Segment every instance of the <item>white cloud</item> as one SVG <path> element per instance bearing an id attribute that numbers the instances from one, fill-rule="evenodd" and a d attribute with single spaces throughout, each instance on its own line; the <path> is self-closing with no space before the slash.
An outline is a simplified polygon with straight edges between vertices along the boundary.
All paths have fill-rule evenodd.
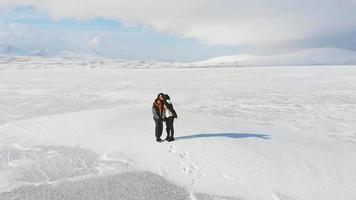
<path id="1" fill-rule="evenodd" d="M 13 35 L 14 36 L 21 36 L 29 32 L 30 32 L 30 27 L 24 24 L 20 23 L 4 23 L 0 22 L 0 43 L 7 40 L 9 36 Z"/>
<path id="2" fill-rule="evenodd" d="M 194 38 L 208 44 L 221 44 L 225 45 L 287 42 L 321 35 L 330 34 L 356 28 L 356 7 L 355 0 L 267 0 L 263 1 L 259 0 L 174 0 L 90 0 L 1 0 L 0 5 L 8 7 L 9 6 L 28 5 L 42 11 L 48 12 L 53 19 L 74 18 L 80 20 L 85 20 L 99 17 L 117 20 L 128 26 L 147 26 L 159 31 L 171 33 L 187 38 Z"/>
<path id="3" fill-rule="evenodd" d="M 88 47 L 93 49 L 97 48 L 100 44 L 100 38 L 96 36 L 96 37 L 91 38 L 88 42 L 87 40 L 87 43 L 86 43 Z"/>

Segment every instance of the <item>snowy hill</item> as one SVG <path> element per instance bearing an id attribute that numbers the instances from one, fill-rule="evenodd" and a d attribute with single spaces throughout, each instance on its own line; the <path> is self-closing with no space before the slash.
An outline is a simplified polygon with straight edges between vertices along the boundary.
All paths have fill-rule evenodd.
<path id="1" fill-rule="evenodd" d="M 320 48 L 316 49 L 311 49 L 290 53 L 281 54 L 269 56 L 244 55 L 236 55 L 219 57 L 199 62 L 192 64 L 195 66 L 276 66 L 311 65 L 339 65 L 356 64 L 356 52 L 341 49 L 331 48 Z"/>
<path id="2" fill-rule="evenodd" d="M 11 56 L 4 54 L 0 54 L 0 69 L 66 69 L 131 69 L 141 69 L 164 68 L 191 67 L 189 63 L 175 63 L 171 62 L 151 61 L 129 60 L 113 59 L 91 56 L 84 55 L 71 53 L 63 53 L 62 55 L 54 57 L 34 56 Z"/>
<path id="3" fill-rule="evenodd" d="M 16 46 L 6 45 L 1 45 L 0 43 L 0 55 L 5 56 L 23 55 L 26 55 L 26 52 L 21 49 L 14 47 Z"/>
<path id="4" fill-rule="evenodd" d="M 320 49 L 310 49 L 292 53 L 269 56 L 259 56 L 246 54 L 218 57 L 203 61 L 187 63 L 181 62 L 151 61 L 115 59 L 101 57 L 98 53 L 89 51 L 83 53 L 79 53 L 68 51 L 64 51 L 55 56 L 46 56 L 46 49 L 31 52 L 31 55 L 12 54 L 2 53 L 0 52 L 0 69 L 50 69 L 77 68 L 126 69 L 141 69 L 164 68 L 190 68 L 225 67 L 256 66 L 299 66 L 322 65 L 356 65 L 356 52 L 332 48 L 322 48 Z M 11 47 L 3 47 L 3 52 L 14 51 Z"/>

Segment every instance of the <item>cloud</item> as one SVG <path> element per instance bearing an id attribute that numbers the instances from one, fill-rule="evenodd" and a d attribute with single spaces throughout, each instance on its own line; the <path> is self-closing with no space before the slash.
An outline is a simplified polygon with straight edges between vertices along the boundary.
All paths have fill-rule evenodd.
<path id="1" fill-rule="evenodd" d="M 67 50 L 81 50 L 87 48 L 89 48 L 85 46 L 87 40 L 82 39 L 82 33 L 77 33 L 66 30 L 60 30 L 41 29 L 31 26 L 30 24 L 17 22 L 12 22 L 8 23 L 0 22 L 0 53 L 7 53 L 11 54 L 26 55 L 41 51 L 45 49 L 47 55 L 56 55 L 62 51 Z"/>
<path id="2" fill-rule="evenodd" d="M 117 20 L 128 26 L 148 26 L 158 31 L 174 34 L 184 38 L 194 38 L 207 44 L 234 45 L 240 45 L 266 43 L 278 43 L 299 40 L 326 34 L 356 29 L 356 0 L 267 0 L 263 1 L 257 0 L 178 0 L 174 1 L 160 0 L 149 1 L 145 0 L 33 0 L 1 0 L 0 7 L 32 6 L 39 11 L 45 11 L 54 19 L 60 19 L 71 18 L 81 20 L 86 20 L 96 18 L 103 18 Z"/>
<path id="3" fill-rule="evenodd" d="M 91 38 L 89 41 L 87 41 L 86 45 L 90 48 L 94 49 L 98 47 L 100 44 L 100 38 L 96 36 L 96 37 Z"/>
<path id="4" fill-rule="evenodd" d="M 22 36 L 29 32 L 31 28 L 28 26 L 24 24 L 20 23 L 6 23 L 0 22 L 0 43 L 3 42 L 5 42 L 8 37 L 13 36 L 21 37 Z"/>

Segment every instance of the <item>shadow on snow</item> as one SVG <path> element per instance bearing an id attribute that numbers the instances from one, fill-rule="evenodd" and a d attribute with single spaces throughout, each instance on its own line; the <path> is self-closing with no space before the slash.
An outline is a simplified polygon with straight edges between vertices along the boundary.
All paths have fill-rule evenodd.
<path id="1" fill-rule="evenodd" d="M 201 138 L 208 138 L 219 137 L 223 137 L 235 139 L 250 138 L 266 139 L 270 139 L 269 135 L 263 134 L 242 133 L 241 133 L 202 133 L 198 134 L 194 134 L 185 136 L 182 136 L 176 137 L 176 140 L 183 140 Z"/>

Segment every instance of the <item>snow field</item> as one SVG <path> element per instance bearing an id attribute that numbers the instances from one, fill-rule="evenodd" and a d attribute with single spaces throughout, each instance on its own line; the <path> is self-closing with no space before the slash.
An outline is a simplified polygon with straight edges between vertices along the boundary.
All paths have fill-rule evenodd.
<path id="1" fill-rule="evenodd" d="M 8 191 L 21 186 L 32 185 L 53 184 L 134 171 L 149 171 L 189 190 L 192 200 L 199 193 L 236 197 L 243 199 L 351 199 L 356 195 L 353 187 L 356 183 L 356 135 L 355 129 L 356 97 L 356 68 L 352 66 L 332 66 L 328 67 L 289 67 L 202 69 L 94 69 L 0 70 L 0 108 L 0 151 L 2 155 L 0 163 L 1 191 Z M 169 93 L 179 116 L 175 123 L 177 142 L 157 144 L 154 139 L 154 125 L 151 114 L 151 106 L 155 96 L 159 92 Z"/>

